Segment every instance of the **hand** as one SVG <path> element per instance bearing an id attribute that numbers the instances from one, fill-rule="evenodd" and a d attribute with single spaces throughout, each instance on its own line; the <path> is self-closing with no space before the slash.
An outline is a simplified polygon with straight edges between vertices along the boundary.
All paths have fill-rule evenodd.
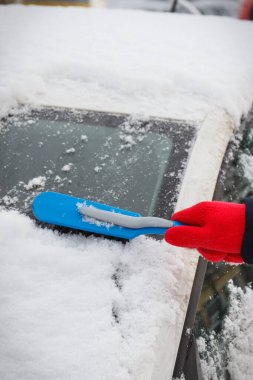
<path id="1" fill-rule="evenodd" d="M 243 261 L 240 255 L 241 248 L 245 226 L 245 205 L 223 202 L 214 202 L 202 202 L 174 214 L 171 219 L 178 221 L 186 225 L 186 226 L 173 227 L 167 230 L 165 236 L 165 240 L 169 243 L 176 246 L 192 248 L 197 248 L 204 258 L 212 262 L 224 261 L 232 263 L 242 263 Z"/>

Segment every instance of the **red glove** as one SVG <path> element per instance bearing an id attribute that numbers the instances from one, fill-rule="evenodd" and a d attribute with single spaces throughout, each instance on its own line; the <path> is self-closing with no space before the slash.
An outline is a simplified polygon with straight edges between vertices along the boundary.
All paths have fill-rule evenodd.
<path id="1" fill-rule="evenodd" d="M 184 226 L 173 227 L 167 230 L 165 236 L 165 240 L 169 243 L 176 246 L 192 248 L 197 248 L 200 253 L 208 260 L 214 262 L 223 261 L 242 264 L 243 260 L 240 255 L 245 225 L 245 205 L 230 203 L 212 201 L 214 202 L 202 202 L 174 214 L 171 219 L 187 225 Z"/>

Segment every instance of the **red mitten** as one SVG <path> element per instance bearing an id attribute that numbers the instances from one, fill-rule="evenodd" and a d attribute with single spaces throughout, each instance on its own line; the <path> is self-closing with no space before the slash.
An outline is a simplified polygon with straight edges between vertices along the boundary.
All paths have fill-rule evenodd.
<path id="1" fill-rule="evenodd" d="M 227 262 L 242 263 L 243 261 L 240 255 L 241 248 L 245 225 L 245 205 L 223 202 L 202 202 L 174 214 L 171 219 L 178 221 L 186 225 L 184 226 L 173 227 L 167 230 L 165 236 L 165 240 L 169 243 L 176 246 L 191 248 L 197 248 L 200 253 L 209 261 L 219 261 L 223 260 Z"/>

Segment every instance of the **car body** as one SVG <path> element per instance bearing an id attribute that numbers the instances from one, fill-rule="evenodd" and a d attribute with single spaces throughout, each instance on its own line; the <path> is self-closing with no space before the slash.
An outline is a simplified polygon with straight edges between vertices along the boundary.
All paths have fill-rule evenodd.
<path id="1" fill-rule="evenodd" d="M 240 19 L 251 20 L 253 20 L 253 2 L 251 0 L 247 0 L 242 3 L 240 14 Z"/>
<path id="2" fill-rule="evenodd" d="M 0 4 L 13 4 L 13 3 L 25 5 L 30 5 L 49 6 L 73 6 L 88 7 L 90 4 L 88 0 L 76 0 L 72 1 L 64 0 L 45 0 L 47 1 L 39 0 L 0 0 Z"/>
<path id="3" fill-rule="evenodd" d="M 106 4 L 110 7 L 136 9 L 142 9 L 154 11 L 179 12 L 191 14 L 214 15 L 233 17 L 238 17 L 239 9 L 240 5 L 238 0 L 226 0 L 222 1 L 216 0 L 178 0 L 177 2 L 162 0 L 158 1 L 146 0 L 142 1 L 134 0 L 130 1 L 122 0 L 108 0 Z"/>
<path id="4" fill-rule="evenodd" d="M 107 136 L 108 128 L 119 120 L 118 150 L 113 155 L 121 158 L 124 152 L 124 144 L 130 149 L 128 158 L 119 160 L 116 170 L 112 163 L 105 168 L 111 171 L 104 180 L 95 182 L 87 196 L 91 197 L 98 188 L 96 196 L 105 202 L 117 202 L 117 189 L 110 195 L 110 181 L 122 191 L 127 189 L 121 164 L 131 159 L 139 144 L 127 144 L 137 137 L 141 128 L 150 123 L 151 131 L 162 123 L 164 130 L 187 136 L 188 146 L 182 142 L 174 147 L 174 153 L 184 158 L 185 166 L 181 167 L 179 162 L 176 167 L 178 183 L 173 184 L 171 195 L 169 184 L 161 188 L 160 205 L 156 211 L 161 217 L 201 201 L 213 199 L 217 181 L 228 145 L 240 126 L 242 117 L 247 115 L 252 105 L 252 68 L 253 59 L 249 36 L 252 31 L 252 25 L 235 20 L 143 12 L 50 8 L 13 6 L 0 8 L 2 35 L 11 36 L 8 44 L 1 42 L 2 54 L 1 113 L 2 134 L 7 136 L 10 125 L 20 129 L 20 134 L 9 133 L 9 140 L 4 140 L 5 152 L 2 159 L 7 159 L 7 152 L 12 153 L 12 179 L 17 173 L 24 177 L 21 189 L 28 196 L 22 199 L 22 204 L 30 208 L 31 196 L 44 188 L 42 180 L 29 182 L 34 167 L 33 179 L 46 174 L 48 183 L 58 175 L 54 170 L 58 159 L 57 170 L 69 173 L 70 155 L 79 152 L 74 144 L 76 125 L 86 119 L 85 128 L 89 128 L 89 141 L 94 133 L 94 151 L 111 142 L 97 139 L 94 130 L 100 133 L 103 120 L 107 120 L 102 136 Z M 172 377 L 176 361 L 175 375 L 184 368 L 190 336 L 189 331 L 193 326 L 199 294 L 207 263 L 194 252 L 184 249 L 176 249 L 171 254 L 171 261 L 161 252 L 167 272 L 168 284 L 157 255 L 144 256 L 141 248 L 155 250 L 162 246 L 148 240 L 137 240 L 138 249 L 127 245 L 130 255 L 125 257 L 121 248 L 109 247 L 114 253 L 112 260 L 120 257 L 116 270 L 102 282 L 103 273 L 98 270 L 96 284 L 89 282 L 88 290 L 98 292 L 111 281 L 116 285 L 109 291 L 121 290 L 121 272 L 126 278 L 129 293 L 123 313 L 133 306 L 135 318 L 125 321 L 134 330 L 137 325 L 140 332 L 132 341 L 127 354 L 121 356 L 115 348 L 113 359 L 120 357 L 117 369 L 127 369 L 126 374 L 111 373 L 111 378 L 167 379 Z M 79 170 L 73 165 L 74 176 L 63 183 L 63 190 L 73 192 L 86 185 L 85 174 L 78 174 L 88 159 L 82 156 Z M 49 153 L 40 149 L 46 141 L 49 145 L 58 136 L 63 136 L 60 154 L 44 168 L 44 161 Z M 106 259 L 110 252 L 106 248 L 105 258 L 96 255 L 96 265 L 87 262 L 83 275 L 88 282 L 89 273 L 100 267 L 108 271 Z M 33 141 L 29 134 L 34 124 L 44 131 L 52 123 L 58 126 L 49 134 Z M 174 312 L 166 318 L 162 310 L 153 316 L 151 312 L 158 296 L 160 287 L 163 304 Z M 90 181 L 97 174 L 102 178 L 103 166 L 94 159 L 87 165 Z M 146 268 L 147 278 L 137 292 L 128 277 L 128 268 L 137 281 L 142 279 L 141 264 Z M 161 135 L 169 146 L 170 135 L 154 133 L 158 140 L 156 147 L 158 159 L 165 148 Z M 161 279 L 150 304 L 145 288 L 161 275 Z M 121 327 L 117 303 L 121 300 L 122 292 L 113 305 L 114 323 L 110 328 Z M 143 308 L 152 318 L 152 336 L 148 335 L 149 329 L 145 324 L 145 319 L 138 318 Z M 86 352 L 86 363 L 94 359 L 93 350 L 99 345 L 99 334 L 91 350 Z M 4 188 L 1 200 L 7 206 L 14 194 L 6 194 L 10 189 Z M 119 349 L 124 353 L 126 337 L 120 328 L 121 335 Z M 64 274 L 68 272 L 71 261 L 62 256 Z M 100 366 L 92 368 L 94 378 L 101 378 Z M 139 294 L 145 293 L 145 304 L 138 308 Z M 98 362 L 106 367 L 110 357 L 102 356 Z M 140 151 L 143 160 L 153 150 L 149 148 Z M 30 151 L 23 155 L 25 143 L 33 152 L 30 164 Z M 165 173 L 172 182 L 175 173 L 170 169 Z M 58 236 L 51 245 L 64 244 Z M 93 243 L 103 249 L 103 239 Z M 82 249 L 81 241 L 73 240 L 73 244 Z M 5 185 L 11 177 L 2 173 Z M 205 308 L 208 298 L 204 295 L 201 303 Z M 11 291 L 7 286 L 10 280 L 7 275 L 4 289 Z M 56 154 L 56 141 L 49 154 Z M 78 181 L 78 187 L 70 188 L 73 180 Z M 111 352 L 112 342 L 102 352 Z M 68 136 L 64 141 L 64 133 L 59 129 L 64 127 Z M 50 269 L 50 255 L 46 254 L 46 259 Z M 137 178 L 141 173 L 139 169 L 132 177 Z M 36 236 L 45 233 L 32 230 Z M 138 262 L 137 272 L 132 257 Z M 60 128 L 59 119 L 66 120 Z M 68 310 L 66 299 L 63 306 Z M 199 317 L 203 311 L 200 304 Z M 235 38 L 231 45 L 231 34 Z M 143 344 L 142 335 L 147 337 Z M 16 258 L 13 252 L 14 268 Z M 55 259 L 54 266 L 60 265 Z M 79 141 L 83 134 L 79 131 Z M 159 269 L 153 274 L 154 267 Z M 17 147 L 22 145 L 20 153 Z M 115 172 L 119 179 L 115 181 Z M 40 172 L 35 168 L 40 165 Z M 129 208 L 134 208 L 134 201 Z M 136 357 L 140 358 L 137 366 Z"/>
<path id="5" fill-rule="evenodd" d="M 173 8 L 173 2 L 169 2 L 165 0 L 140 0 L 127 1 L 123 0 L 79 0 L 75 1 L 61 0 L 49 0 L 45 1 L 41 0 L 1 0 L 0 4 L 10 4 L 14 3 L 18 4 L 27 5 L 54 6 L 60 6 L 103 7 L 129 9 L 141 9 L 153 11 L 159 11 L 170 12 Z M 192 1 L 184 0 L 179 0 L 176 5 L 174 12 L 178 12 L 194 14 L 213 15 L 217 15 L 233 17 L 237 17 L 239 12 L 239 2 L 235 0 L 226 0 L 222 1 L 212 0 L 196 0 Z M 246 1 L 242 7 L 240 18 L 249 18 L 250 7 L 250 3 Z"/>

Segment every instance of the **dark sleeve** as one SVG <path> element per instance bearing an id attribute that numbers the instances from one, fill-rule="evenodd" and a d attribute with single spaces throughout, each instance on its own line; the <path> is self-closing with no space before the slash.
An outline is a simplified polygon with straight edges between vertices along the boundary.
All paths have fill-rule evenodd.
<path id="1" fill-rule="evenodd" d="M 241 250 L 240 254 L 245 263 L 252 264 L 253 264 L 253 198 L 246 198 L 245 203 L 245 229 L 242 244 Z"/>

